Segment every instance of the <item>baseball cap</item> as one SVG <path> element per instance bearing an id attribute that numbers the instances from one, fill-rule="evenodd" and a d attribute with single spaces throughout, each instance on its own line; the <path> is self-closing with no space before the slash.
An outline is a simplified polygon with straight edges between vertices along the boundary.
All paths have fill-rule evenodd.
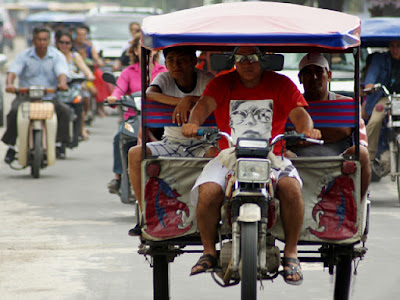
<path id="1" fill-rule="evenodd" d="M 300 71 L 307 66 L 311 65 L 315 65 L 325 68 L 329 71 L 330 69 L 329 64 L 325 57 L 322 54 L 318 53 L 308 53 L 308 54 L 304 56 L 301 60 L 299 64 L 299 71 Z"/>

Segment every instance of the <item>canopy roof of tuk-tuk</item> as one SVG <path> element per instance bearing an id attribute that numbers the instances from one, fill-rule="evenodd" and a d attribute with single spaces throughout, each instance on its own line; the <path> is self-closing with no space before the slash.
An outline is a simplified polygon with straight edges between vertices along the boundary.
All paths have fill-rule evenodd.
<path id="1" fill-rule="evenodd" d="M 320 49 L 339 51 L 357 47 L 360 43 L 360 19 L 355 16 L 335 11 L 285 3 L 269 2 L 237 2 L 235 3 L 224 3 L 199 7 L 175 12 L 158 16 L 151 16 L 144 19 L 142 25 L 142 45 L 149 49 L 161 49 L 173 46 L 184 45 L 194 45 L 200 48 L 245 45 L 268 46 L 268 48 L 284 47 L 286 51 L 290 48 L 313 47 Z"/>
<path id="2" fill-rule="evenodd" d="M 362 20 L 361 41 L 363 47 L 379 47 L 388 46 L 389 41 L 394 40 L 400 40 L 400 18 L 390 17 L 378 17 Z"/>

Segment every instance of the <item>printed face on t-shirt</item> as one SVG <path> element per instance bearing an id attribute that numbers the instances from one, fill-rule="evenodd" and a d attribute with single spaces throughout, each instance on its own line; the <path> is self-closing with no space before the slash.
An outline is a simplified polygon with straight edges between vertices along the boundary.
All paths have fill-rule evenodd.
<path id="1" fill-rule="evenodd" d="M 230 120 L 231 134 L 235 145 L 238 137 L 260 138 L 267 139 L 271 138 L 273 110 L 273 100 L 231 100 L 230 105 Z"/>

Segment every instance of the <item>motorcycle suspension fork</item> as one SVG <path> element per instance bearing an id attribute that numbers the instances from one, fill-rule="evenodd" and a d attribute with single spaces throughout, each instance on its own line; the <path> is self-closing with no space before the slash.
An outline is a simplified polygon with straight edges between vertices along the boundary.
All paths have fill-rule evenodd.
<path id="1" fill-rule="evenodd" d="M 389 129 L 390 133 L 389 137 L 389 142 L 390 162 L 390 173 L 392 176 L 396 174 L 397 170 L 396 171 L 397 165 L 397 161 L 398 157 L 397 152 L 398 154 L 398 149 L 397 138 L 395 130 L 393 127 L 390 127 Z M 391 124 L 392 124 L 392 122 L 388 123 Z"/>

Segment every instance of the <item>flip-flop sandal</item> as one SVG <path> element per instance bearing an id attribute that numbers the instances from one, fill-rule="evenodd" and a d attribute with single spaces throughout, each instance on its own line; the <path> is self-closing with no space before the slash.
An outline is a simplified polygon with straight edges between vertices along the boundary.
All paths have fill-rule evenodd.
<path id="1" fill-rule="evenodd" d="M 298 259 L 292 258 L 288 258 L 284 257 L 282 260 L 282 267 L 283 265 L 284 269 L 282 272 L 283 277 L 285 282 L 289 284 L 298 286 L 302 284 L 303 282 L 303 275 L 300 264 L 300 260 Z M 300 276 L 300 280 L 295 280 L 287 279 L 288 275 L 289 276 L 297 275 L 296 274 Z M 284 267 L 288 267 L 290 269 L 288 269 Z"/>
<path id="2" fill-rule="evenodd" d="M 196 264 L 192 267 L 191 271 L 190 276 L 214 270 L 217 266 L 218 265 L 218 261 L 216 257 L 215 257 L 210 254 L 203 254 L 199 259 Z M 194 268 L 201 266 L 200 267 L 197 271 L 193 271 Z"/>

